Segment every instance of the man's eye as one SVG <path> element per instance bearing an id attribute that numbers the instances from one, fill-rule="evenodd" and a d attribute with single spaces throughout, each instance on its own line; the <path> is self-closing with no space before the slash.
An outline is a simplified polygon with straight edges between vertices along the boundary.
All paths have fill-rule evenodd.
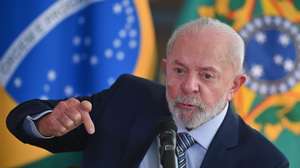
<path id="1" fill-rule="evenodd" d="M 184 72 L 185 71 L 181 68 L 174 68 L 174 71 L 178 74 L 183 74 Z"/>
<path id="2" fill-rule="evenodd" d="M 208 74 L 205 74 L 205 78 L 208 79 L 212 78 L 212 75 Z"/>
<path id="3" fill-rule="evenodd" d="M 204 74 L 203 75 L 204 79 L 209 80 L 214 78 L 214 76 L 212 74 L 206 73 Z"/>

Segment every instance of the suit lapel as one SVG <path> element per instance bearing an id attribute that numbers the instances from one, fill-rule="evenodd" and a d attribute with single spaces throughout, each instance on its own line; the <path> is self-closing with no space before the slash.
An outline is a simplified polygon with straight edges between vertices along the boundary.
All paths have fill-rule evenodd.
<path id="1" fill-rule="evenodd" d="M 239 121 L 236 115 L 234 114 L 229 106 L 228 110 L 223 122 L 220 127 L 215 136 L 209 147 L 202 163 L 202 164 L 201 168 L 223 167 L 230 167 L 228 160 L 226 157 L 229 149 L 234 147 L 238 145 L 239 129 Z"/>

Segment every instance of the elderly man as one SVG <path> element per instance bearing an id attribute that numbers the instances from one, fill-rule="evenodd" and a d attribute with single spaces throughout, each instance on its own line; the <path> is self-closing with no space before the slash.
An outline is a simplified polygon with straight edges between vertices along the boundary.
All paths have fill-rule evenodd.
<path id="1" fill-rule="evenodd" d="M 175 31 L 169 41 L 167 48 L 167 55 L 162 64 L 166 78 L 166 86 L 130 75 L 124 75 L 119 78 L 112 87 L 89 97 L 70 98 L 65 100 L 32 100 L 21 104 L 12 111 L 8 117 L 8 127 L 13 134 L 23 142 L 39 146 L 53 152 L 62 152 L 83 150 L 83 167 L 128 168 L 138 167 L 143 168 L 159 168 L 158 136 L 157 126 L 161 118 L 172 115 L 178 128 L 177 145 L 177 156 L 179 167 L 198 168 L 285 168 L 289 165 L 287 160 L 272 144 L 256 131 L 245 124 L 242 119 L 231 111 L 229 103 L 235 93 L 245 81 L 247 77 L 241 72 L 244 58 L 244 43 L 240 36 L 231 28 L 225 24 L 211 18 L 201 18 L 182 26 Z"/>

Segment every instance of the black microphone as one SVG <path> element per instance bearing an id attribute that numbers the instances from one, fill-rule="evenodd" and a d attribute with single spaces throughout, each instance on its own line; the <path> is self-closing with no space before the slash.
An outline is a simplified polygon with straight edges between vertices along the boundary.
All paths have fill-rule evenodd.
<path id="1" fill-rule="evenodd" d="M 159 152 L 160 150 L 160 158 L 161 164 L 163 167 L 164 168 L 176 168 L 178 167 L 176 153 L 175 154 L 176 142 L 176 136 L 177 128 L 174 121 L 171 117 L 169 117 L 161 120 L 161 121 L 158 128 L 159 129 L 160 147 Z"/>

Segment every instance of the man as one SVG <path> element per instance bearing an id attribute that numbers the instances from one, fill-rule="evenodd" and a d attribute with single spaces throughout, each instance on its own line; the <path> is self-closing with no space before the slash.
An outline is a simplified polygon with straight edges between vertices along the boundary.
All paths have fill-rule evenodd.
<path id="1" fill-rule="evenodd" d="M 158 152 L 157 127 L 161 118 L 172 115 L 178 128 L 177 156 L 180 167 L 195 168 L 258 168 L 286 168 L 289 164 L 286 158 L 267 140 L 257 132 L 248 126 L 235 114 L 230 109 L 229 101 L 245 81 L 246 77 L 243 73 L 242 68 L 244 57 L 244 44 L 240 36 L 230 27 L 216 20 L 208 18 L 202 18 L 184 25 L 176 30 L 168 42 L 166 58 L 162 62 L 166 79 L 166 87 L 160 85 L 147 80 L 128 75 L 121 76 L 112 87 L 108 89 L 89 97 L 81 97 L 55 101 L 33 100 L 21 104 L 12 111 L 8 117 L 7 123 L 10 130 L 15 136 L 24 142 L 42 147 L 52 152 L 59 152 L 83 150 L 83 167 L 103 167 L 110 168 L 129 167 L 154 168 L 159 166 Z"/>

